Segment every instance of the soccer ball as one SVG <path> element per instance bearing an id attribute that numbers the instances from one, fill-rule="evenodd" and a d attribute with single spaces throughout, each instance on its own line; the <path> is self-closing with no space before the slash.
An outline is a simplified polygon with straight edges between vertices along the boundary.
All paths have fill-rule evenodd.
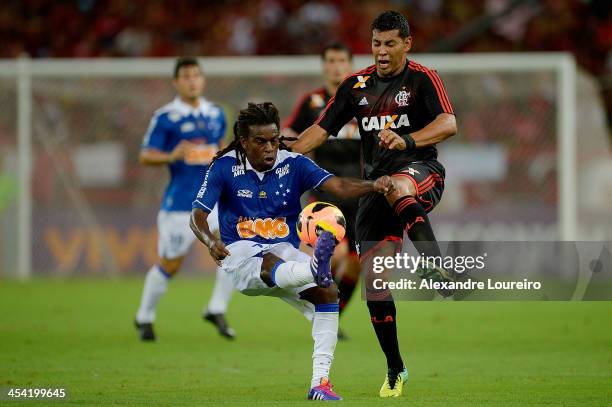
<path id="1" fill-rule="evenodd" d="M 323 231 L 330 231 L 334 236 L 338 244 L 344 237 L 346 230 L 346 221 L 344 216 L 340 210 L 335 206 L 329 203 L 318 201 L 310 204 L 303 208 L 300 214 L 296 225 L 298 236 L 303 243 L 313 248 L 318 237 Z"/>

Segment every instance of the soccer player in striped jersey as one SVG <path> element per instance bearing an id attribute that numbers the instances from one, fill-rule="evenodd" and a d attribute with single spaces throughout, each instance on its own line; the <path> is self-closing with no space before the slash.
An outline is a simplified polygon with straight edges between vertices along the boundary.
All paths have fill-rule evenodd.
<path id="1" fill-rule="evenodd" d="M 323 68 L 324 86 L 316 89 L 304 95 L 296 105 L 290 117 L 285 122 L 283 132 L 289 136 L 297 136 L 315 122 L 329 101 L 335 94 L 339 85 L 352 71 L 352 52 L 346 45 L 339 43 L 334 43 L 325 47 L 321 54 Z M 340 315 L 341 317 L 353 293 L 359 278 L 360 266 L 355 246 L 355 222 L 358 205 L 357 199 L 344 200 L 319 190 L 313 190 L 311 196 L 313 200 L 328 202 L 337 206 L 345 216 L 346 222 L 346 234 L 347 250 L 336 255 L 332 264 L 332 273 L 338 285 L 339 295 Z M 313 152 L 314 161 L 324 169 L 339 176 L 361 177 L 361 168 L 359 160 L 354 159 L 359 156 L 361 146 L 357 123 L 353 120 L 342 127 L 336 137 L 329 140 Z M 339 340 L 348 338 L 339 328 Z"/>
<path id="2" fill-rule="evenodd" d="M 365 179 L 374 179 L 382 175 L 390 175 L 397 184 L 397 191 L 386 196 L 372 194 L 361 198 L 357 217 L 356 236 L 362 261 L 367 261 L 368 255 L 384 246 L 390 252 L 401 249 L 401 241 L 405 232 L 419 253 L 429 256 L 440 256 L 440 251 L 427 214 L 436 206 L 442 196 L 445 173 L 444 167 L 438 162 L 436 144 L 456 134 L 456 123 L 453 109 L 443 84 L 436 71 L 427 68 L 407 58 L 412 42 L 408 22 L 404 16 L 394 11 L 386 11 L 375 18 L 371 26 L 373 65 L 346 78 L 315 124 L 304 131 L 291 149 L 296 152 L 306 153 L 320 146 L 331 135 L 335 135 L 350 120 L 357 118 L 360 132 Z M 408 375 L 401 356 L 397 337 L 396 310 L 393 298 L 388 290 L 374 290 L 366 280 L 366 296 L 372 324 L 387 361 L 387 374 L 380 392 L 380 397 L 396 397 L 402 394 L 403 387 Z M 422 277 L 445 282 L 453 278 L 446 270 L 430 266 L 417 272 Z"/>

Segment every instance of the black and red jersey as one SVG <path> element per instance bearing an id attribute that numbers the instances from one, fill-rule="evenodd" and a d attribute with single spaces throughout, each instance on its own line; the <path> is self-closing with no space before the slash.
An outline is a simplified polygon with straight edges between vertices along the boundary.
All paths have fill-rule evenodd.
<path id="1" fill-rule="evenodd" d="M 450 101 L 440 78 L 435 70 L 431 70 L 413 61 L 407 61 L 405 68 L 400 74 L 390 78 L 379 77 L 373 65 L 348 77 L 339 87 L 335 96 L 331 99 L 316 122 L 331 135 L 335 135 L 350 120 L 356 117 L 361 137 L 361 149 L 364 168 L 363 178 L 372 179 L 397 171 L 411 162 L 437 159 L 437 150 L 435 146 L 429 146 L 409 151 L 389 150 L 379 146 L 378 132 L 383 129 L 388 128 L 400 135 L 412 133 L 423 128 L 435 119 L 438 114 L 445 113 L 454 114 Z"/>
<path id="2" fill-rule="evenodd" d="M 292 129 L 295 133 L 300 134 L 314 123 L 328 103 L 331 98 L 331 96 L 324 87 L 321 87 L 303 95 L 295 106 L 290 116 L 285 122 L 283 127 Z"/>
<path id="3" fill-rule="evenodd" d="M 331 99 L 332 97 L 325 87 L 321 87 L 307 93 L 302 97 L 294 108 L 290 116 L 285 123 L 284 127 L 289 128 L 299 134 L 315 123 L 318 118 Z M 340 126 L 339 131 L 333 134 L 337 139 L 354 139 L 358 140 L 360 136 L 356 125 L 349 123 L 345 126 Z"/>
<path id="4" fill-rule="evenodd" d="M 336 138 L 330 139 L 314 151 L 314 159 L 321 167 L 338 176 L 349 177 L 359 177 L 361 173 L 360 161 L 356 158 L 360 153 L 359 131 L 355 120 L 346 122 L 333 134 Z M 306 94 L 302 97 L 294 108 L 291 115 L 286 121 L 283 127 L 288 128 L 299 134 L 315 123 L 318 118 L 329 102 L 332 97 L 325 87 L 321 87 Z"/>

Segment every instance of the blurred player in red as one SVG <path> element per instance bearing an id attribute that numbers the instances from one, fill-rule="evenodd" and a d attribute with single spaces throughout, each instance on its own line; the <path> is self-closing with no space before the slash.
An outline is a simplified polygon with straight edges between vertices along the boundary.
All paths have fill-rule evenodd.
<path id="1" fill-rule="evenodd" d="M 287 136 L 296 136 L 312 125 L 320 115 L 335 93 L 342 80 L 352 72 L 352 51 L 342 43 L 334 43 L 325 47 L 321 53 L 324 81 L 324 86 L 305 94 L 296 105 L 291 115 L 284 125 L 283 133 Z M 340 208 L 347 221 L 346 235 L 347 247 L 340 247 L 332 264 L 332 272 L 337 283 L 339 291 L 340 316 L 342 314 L 352 295 L 359 277 L 360 266 L 355 247 L 355 221 L 357 213 L 358 199 L 352 199 L 344 200 L 319 190 L 314 190 L 311 196 L 314 200 L 332 203 Z M 314 161 L 320 166 L 330 172 L 343 177 L 361 177 L 360 161 L 354 158 L 359 156 L 360 148 L 359 131 L 355 121 L 351 121 L 342 127 L 334 139 L 330 139 L 313 152 Z M 346 339 L 346 335 L 339 329 L 339 339 Z"/>
<path id="2" fill-rule="evenodd" d="M 456 134 L 456 123 L 453 109 L 443 84 L 436 71 L 427 68 L 407 58 L 412 45 L 408 20 L 396 11 L 386 11 L 375 18 L 371 25 L 373 65 L 350 76 L 342 82 L 318 120 L 301 134 L 299 140 L 291 147 L 294 152 L 306 153 L 322 145 L 330 135 L 336 135 L 346 123 L 356 118 L 361 136 L 361 156 L 364 165 L 363 178 L 374 179 L 383 175 L 390 175 L 397 184 L 397 190 L 387 196 L 370 194 L 360 199 L 356 225 L 356 237 L 361 258 L 367 262 L 368 257 L 382 247 L 392 252 L 399 249 L 405 232 L 419 253 L 425 256 L 440 256 L 440 252 L 428 215 L 441 199 L 444 185 L 445 168 L 437 160 L 436 144 Z M 380 397 L 396 397 L 401 395 L 408 375 L 400 353 L 397 335 L 395 302 L 389 290 L 373 290 L 366 281 L 366 296 L 372 324 L 387 361 L 387 374 L 380 392 Z M 448 281 L 453 278 L 447 271 L 432 264 L 416 271 L 421 277 L 439 281 Z"/>

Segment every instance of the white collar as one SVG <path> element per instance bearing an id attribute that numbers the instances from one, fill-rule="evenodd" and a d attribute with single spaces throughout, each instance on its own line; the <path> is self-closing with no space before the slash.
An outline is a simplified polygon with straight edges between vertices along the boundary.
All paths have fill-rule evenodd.
<path id="1" fill-rule="evenodd" d="M 179 96 L 176 96 L 172 103 L 174 109 L 178 111 L 181 115 L 185 116 L 192 115 L 196 116 L 201 115 L 205 115 L 209 108 L 210 103 L 205 98 L 201 97 L 199 99 L 199 103 L 198 107 L 194 107 L 188 104 L 181 100 Z"/>
<path id="2" fill-rule="evenodd" d="M 252 170 L 257 175 L 260 180 L 262 180 L 265 175 L 265 173 L 274 170 L 280 163 L 284 158 L 285 157 L 281 158 L 281 153 L 282 149 L 277 152 L 277 156 L 274 164 L 272 168 L 263 172 L 259 172 L 259 171 L 253 168 L 247 157 L 245 157 L 246 165 L 246 170 Z"/>

